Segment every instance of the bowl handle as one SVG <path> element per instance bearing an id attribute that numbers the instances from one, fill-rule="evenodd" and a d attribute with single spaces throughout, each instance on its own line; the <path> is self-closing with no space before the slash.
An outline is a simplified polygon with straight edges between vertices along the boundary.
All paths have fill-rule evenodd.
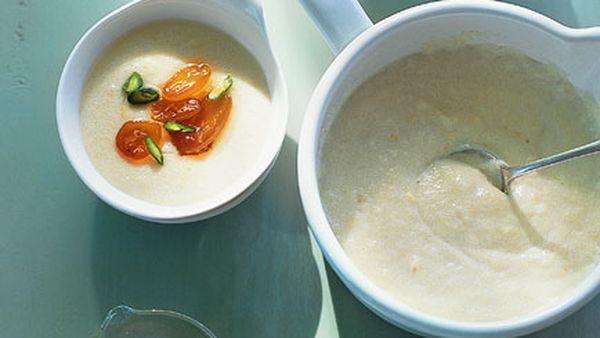
<path id="1" fill-rule="evenodd" d="M 261 28 L 265 31 L 265 26 L 263 16 L 263 0 L 226 0 L 229 4 L 243 13 L 247 15 Z"/>
<path id="2" fill-rule="evenodd" d="M 373 25 L 371 21 L 360 5 L 357 0 L 299 0 L 305 9 L 319 28 L 332 50 L 337 54 L 351 41 L 362 32 Z"/>

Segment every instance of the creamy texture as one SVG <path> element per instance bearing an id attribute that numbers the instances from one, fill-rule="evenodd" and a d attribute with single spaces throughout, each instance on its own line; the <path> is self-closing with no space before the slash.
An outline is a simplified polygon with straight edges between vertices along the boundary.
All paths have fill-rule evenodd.
<path id="1" fill-rule="evenodd" d="M 166 21 L 142 27 L 128 33 L 114 44 L 98 59 L 86 81 L 81 100 L 81 129 L 86 150 L 97 170 L 115 187 L 137 198 L 160 205 L 183 205 L 211 198 L 231 185 L 258 162 L 273 119 L 268 85 L 260 67 L 251 54 L 232 38 L 211 28 L 184 21 Z M 189 62 L 209 62 L 213 71 L 212 79 L 215 84 L 222 80 L 226 72 L 233 74 L 234 84 L 229 93 L 233 101 L 233 108 L 226 126 L 210 152 L 199 156 L 179 156 L 172 144 L 166 144 L 163 148 L 166 163 L 161 168 L 156 163 L 137 165 L 129 163 L 118 154 L 115 145 L 115 135 L 125 121 L 133 119 L 151 119 L 146 105 L 130 106 L 121 90 L 122 84 L 133 71 L 140 72 L 146 84 L 161 85 Z"/>
<path id="2" fill-rule="evenodd" d="M 428 50 L 400 59 L 362 84 L 347 100 L 327 130 L 320 156 L 319 184 L 326 211 L 334 232 L 349 257 L 373 282 L 403 303 L 426 313 L 460 321 L 481 321 L 504 320 L 530 314 L 558 303 L 568 297 L 595 267 L 600 250 L 600 156 L 588 157 L 517 179 L 513 185 L 513 201 L 491 185 L 479 171 L 463 163 L 443 158 L 453 148 L 465 143 L 480 144 L 511 164 L 519 164 L 600 138 L 600 110 L 591 98 L 578 92 L 556 68 L 537 62 L 509 48 L 489 45 L 461 45 Z"/>

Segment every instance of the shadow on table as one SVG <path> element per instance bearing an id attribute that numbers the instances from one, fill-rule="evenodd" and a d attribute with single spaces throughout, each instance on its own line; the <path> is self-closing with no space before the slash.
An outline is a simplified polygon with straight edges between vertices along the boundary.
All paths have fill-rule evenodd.
<path id="1" fill-rule="evenodd" d="M 586 306 L 567 318 L 552 326 L 526 337 L 535 338 L 559 338 L 568 337 L 591 338 L 596 338 L 599 336 L 598 327 L 599 327 L 598 323 L 600 316 L 600 297 L 598 296 L 590 302 Z"/>
<path id="2" fill-rule="evenodd" d="M 173 225 L 159 225 L 138 220 L 122 214 L 99 201 L 96 210 L 92 255 L 94 286 L 100 314 L 104 314 L 111 308 L 120 304 L 126 304 L 139 308 L 158 308 L 175 310 L 189 315 L 204 323 L 221 337 L 314 337 L 320 316 L 322 300 L 319 274 L 311 252 L 311 246 L 295 178 L 297 144 L 287 137 L 277 163 L 270 175 L 260 188 L 243 203 L 225 214 L 195 224 Z"/>

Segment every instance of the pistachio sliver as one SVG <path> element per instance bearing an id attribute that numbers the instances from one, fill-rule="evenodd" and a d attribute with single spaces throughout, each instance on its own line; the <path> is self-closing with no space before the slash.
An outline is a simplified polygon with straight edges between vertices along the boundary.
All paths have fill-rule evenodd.
<path id="1" fill-rule="evenodd" d="M 125 82 L 122 87 L 122 89 L 126 94 L 130 94 L 135 91 L 139 89 L 143 86 L 143 80 L 140 74 L 136 72 L 133 72 Z"/>
<path id="2" fill-rule="evenodd" d="M 177 121 L 166 121 L 163 126 L 166 130 L 174 132 L 180 132 L 189 133 L 194 132 L 197 130 L 193 127 L 187 125 Z"/>
<path id="3" fill-rule="evenodd" d="M 208 95 L 208 99 L 211 100 L 215 100 L 219 98 L 222 95 L 232 86 L 233 82 L 232 76 L 228 73 L 220 84 L 213 88 Z"/>
<path id="4" fill-rule="evenodd" d="M 150 136 L 146 136 L 144 140 L 145 145 L 148 150 L 153 158 L 155 159 L 158 164 L 163 165 L 164 161 L 163 155 L 159 147 L 158 146 Z"/>
<path id="5" fill-rule="evenodd" d="M 130 93 L 127 98 L 129 103 L 134 104 L 144 104 L 149 103 L 155 101 L 159 99 L 159 93 L 156 89 L 148 87 L 141 87 Z"/>

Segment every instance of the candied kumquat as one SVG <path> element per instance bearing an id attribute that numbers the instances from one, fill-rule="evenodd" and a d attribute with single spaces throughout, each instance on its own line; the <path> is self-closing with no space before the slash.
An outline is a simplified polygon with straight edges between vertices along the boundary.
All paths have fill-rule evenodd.
<path id="1" fill-rule="evenodd" d="M 170 132 L 170 136 L 180 155 L 197 155 L 209 150 L 225 126 L 232 108 L 232 98 L 228 95 L 223 95 L 214 101 L 206 98 L 202 100 L 203 109 L 202 112 L 183 122 L 187 125 L 197 128 L 195 132 L 186 133 Z"/>
<path id="2" fill-rule="evenodd" d="M 145 144 L 145 137 L 150 136 L 155 143 L 160 146 L 162 141 L 162 126 L 158 123 L 143 121 L 127 121 L 121 127 L 116 136 L 116 146 L 120 153 L 127 159 L 134 161 L 138 161 L 144 159 L 150 155 L 150 153 Z"/>
<path id="3" fill-rule="evenodd" d="M 178 101 L 171 101 L 161 98 L 161 99 L 151 104 L 150 107 L 151 114 L 153 119 L 160 122 L 164 122 L 172 120 L 180 121 L 188 119 L 199 113 L 202 109 L 201 100 L 196 98 L 190 98 Z"/>
<path id="4" fill-rule="evenodd" d="M 205 91 L 211 75 L 211 69 L 209 65 L 204 63 L 198 64 L 191 64 L 175 73 L 165 84 L 162 89 L 163 97 L 170 101 L 179 101 L 189 98 L 202 96 L 203 92 Z"/>

